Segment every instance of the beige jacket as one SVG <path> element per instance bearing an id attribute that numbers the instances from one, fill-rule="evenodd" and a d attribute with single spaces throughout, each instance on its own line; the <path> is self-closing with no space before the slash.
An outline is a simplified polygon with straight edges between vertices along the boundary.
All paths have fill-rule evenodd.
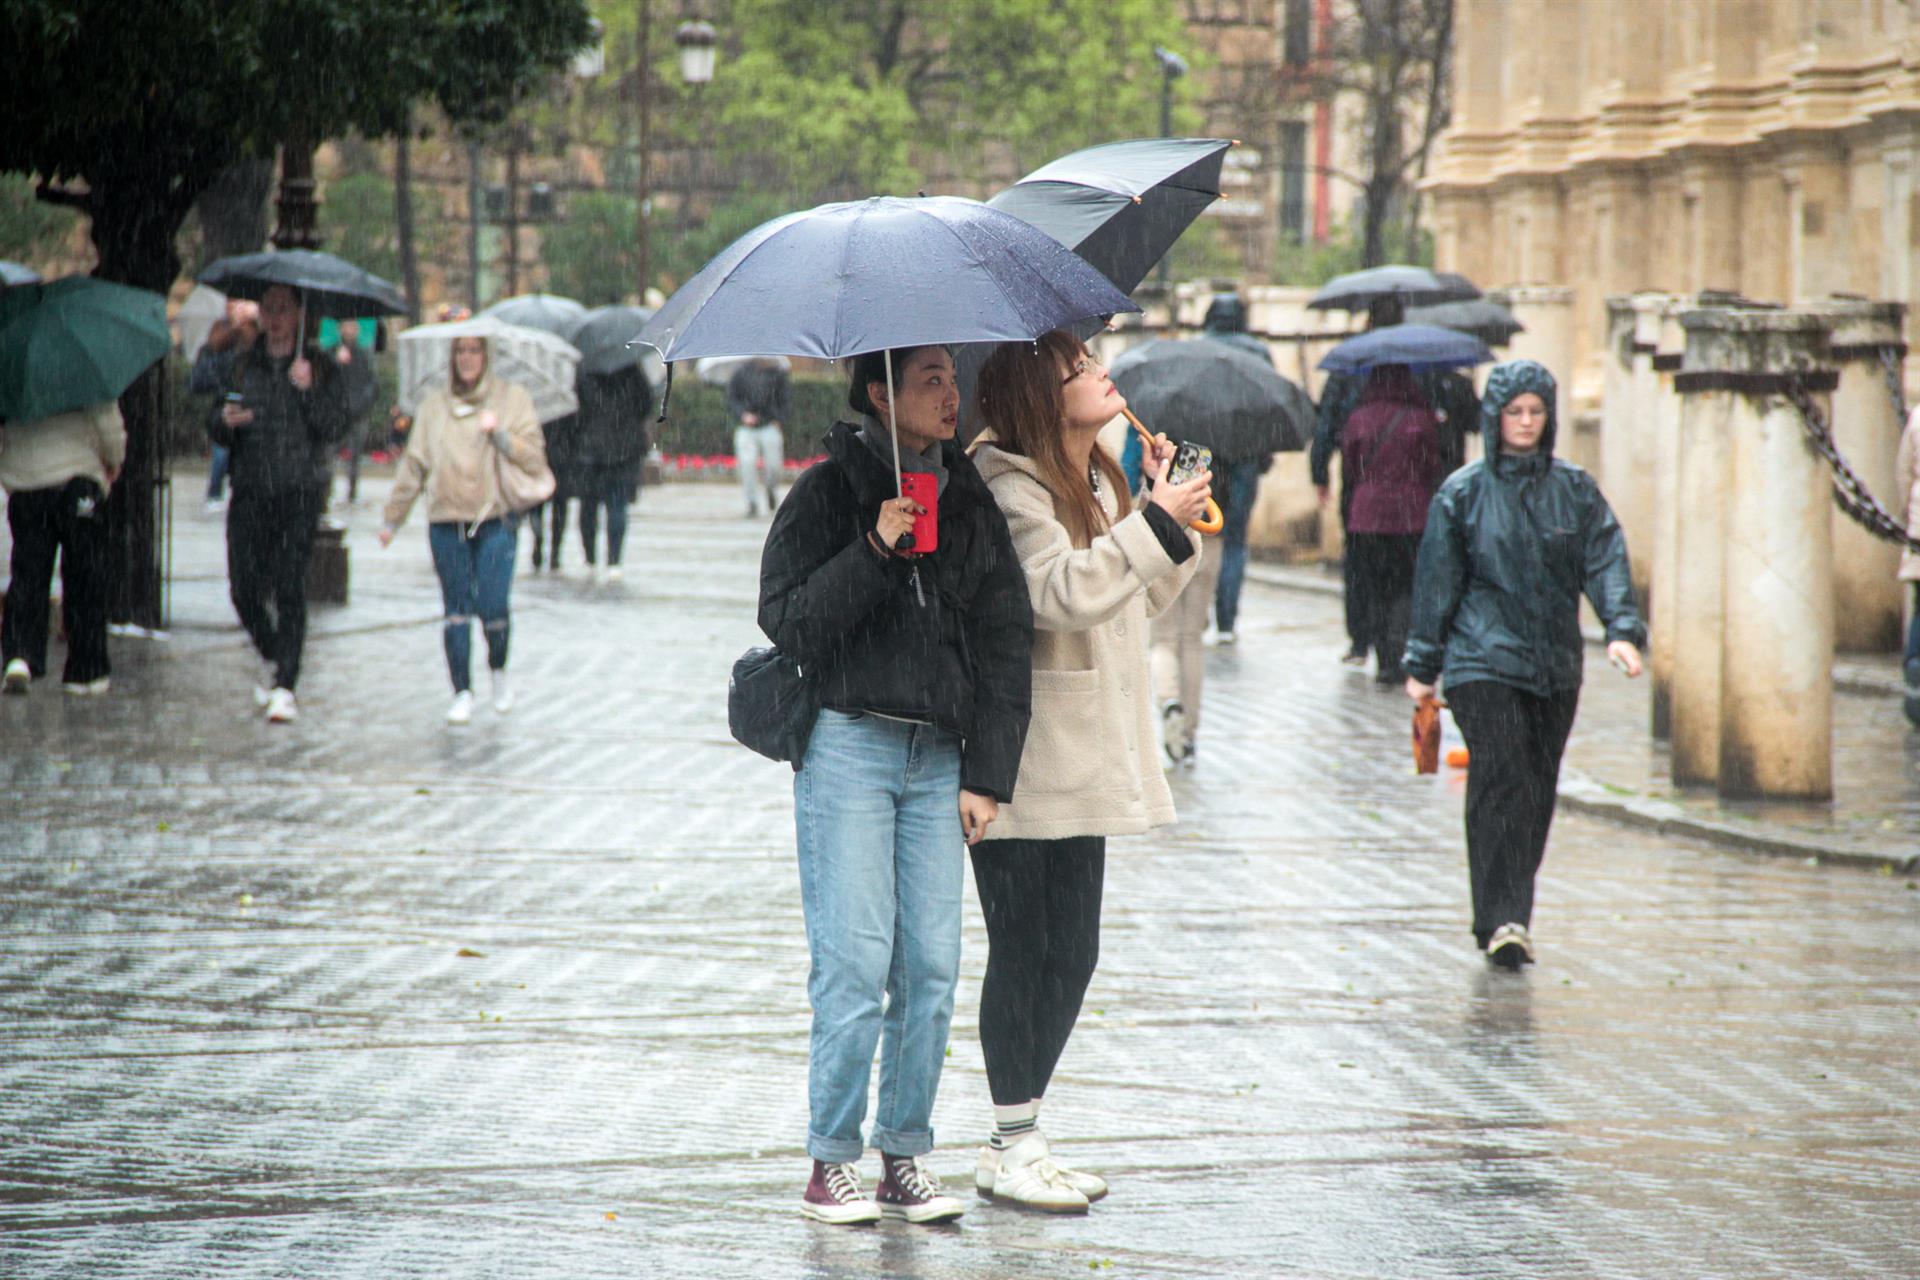
<path id="1" fill-rule="evenodd" d="M 78 477 L 88 477 L 106 489 L 106 472 L 122 467 L 126 450 L 126 434 L 117 402 L 107 401 L 29 422 L 10 423 L 0 427 L 0 489 L 15 492 L 57 488 Z"/>
<path id="2" fill-rule="evenodd" d="M 1890 502 L 1892 514 L 1903 519 L 1910 537 L 1920 538 L 1920 404 L 1911 411 L 1898 448 L 1895 473 L 1896 479 Z M 1920 582 L 1920 554 L 1909 548 L 1903 548 L 1898 575 L 1903 580 Z"/>
<path id="3" fill-rule="evenodd" d="M 1148 668 L 1148 619 L 1170 606 L 1201 563 L 1200 537 L 1188 531 L 1197 554 L 1176 566 L 1139 509 L 1121 517 L 1123 497 L 1103 487 L 1100 495 L 1114 526 L 1085 549 L 1076 549 L 1032 460 L 995 448 L 989 431 L 976 446 L 975 462 L 1006 518 L 1025 573 L 1034 615 L 1032 715 L 1012 803 L 1002 806 L 988 838 L 1051 839 L 1132 834 L 1175 820 L 1174 804 L 1158 760 L 1155 718 Z"/>
<path id="4" fill-rule="evenodd" d="M 527 390 L 514 383 L 497 379 L 489 372 L 472 392 L 456 398 L 448 389 L 434 389 L 423 396 L 383 517 L 389 528 L 401 526 L 423 488 L 428 496 L 428 521 L 475 523 L 508 513 L 500 492 L 496 460 L 536 472 L 547 469 L 544 437 Z M 479 415 L 491 409 L 503 431 L 497 434 L 482 430 Z"/>

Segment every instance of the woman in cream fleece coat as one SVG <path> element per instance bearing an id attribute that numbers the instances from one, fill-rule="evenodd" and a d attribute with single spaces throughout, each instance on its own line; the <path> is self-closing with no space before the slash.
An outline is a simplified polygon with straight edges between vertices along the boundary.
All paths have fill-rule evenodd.
<path id="1" fill-rule="evenodd" d="M 487 647 L 494 708 L 503 715 L 513 704 L 506 673 L 510 629 L 509 600 L 519 520 L 501 493 L 499 468 L 509 465 L 534 475 L 547 472 L 544 438 L 527 390 L 492 376 L 486 340 L 467 336 L 452 343 L 450 387 L 428 392 L 422 401 L 384 515 L 381 544 L 387 546 L 424 488 L 428 499 L 429 543 L 442 588 L 445 611 L 444 647 L 455 694 L 446 719 L 457 726 L 470 722 L 473 702 L 470 668 L 472 616 L 479 615 Z"/>
<path id="2" fill-rule="evenodd" d="M 1006 518 L 1028 586 L 1034 617 L 1032 715 L 1013 800 L 971 856 L 991 945 L 980 1012 L 981 1036 L 997 1123 L 991 1145 L 981 1153 L 975 1183 L 982 1193 L 1053 1212 L 1080 1212 L 1107 1190 L 1101 1178 L 1058 1166 L 1037 1126 L 1037 1112 L 1096 965 L 1106 836 L 1138 833 L 1174 820 L 1174 807 L 1158 761 L 1147 651 L 1149 618 L 1171 605 L 1200 564 L 1200 539 L 1186 527 L 1203 513 L 1209 493 L 1207 475 L 1175 487 L 1164 480 L 1173 449 L 1162 439 L 1147 467 L 1156 481 L 1149 501 L 1131 511 L 1120 466 L 1095 437 L 1126 405 L 1103 368 L 1072 335 L 1056 330 L 1034 343 L 1006 343 L 987 360 L 979 379 L 980 413 L 988 428 L 976 444 L 975 461 Z"/>

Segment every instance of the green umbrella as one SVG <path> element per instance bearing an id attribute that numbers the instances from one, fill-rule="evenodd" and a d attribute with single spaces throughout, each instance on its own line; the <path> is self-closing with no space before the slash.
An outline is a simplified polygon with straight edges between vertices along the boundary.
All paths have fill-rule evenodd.
<path id="1" fill-rule="evenodd" d="M 70 276 L 48 283 L 15 286 L 0 292 L 0 419 L 25 423 L 116 398 L 144 371 L 165 355 L 171 344 L 163 297 L 156 293 L 86 277 Z"/>

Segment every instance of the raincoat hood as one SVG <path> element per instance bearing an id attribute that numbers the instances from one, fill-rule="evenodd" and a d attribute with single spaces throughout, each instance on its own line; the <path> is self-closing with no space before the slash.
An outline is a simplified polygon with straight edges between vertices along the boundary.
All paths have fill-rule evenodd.
<path id="1" fill-rule="evenodd" d="M 1486 459 L 1490 461 L 1501 457 L 1500 416 L 1505 406 L 1518 396 L 1530 392 L 1541 396 L 1546 408 L 1546 424 L 1538 446 L 1538 456 L 1546 460 L 1552 460 L 1557 433 L 1557 384 L 1552 374 L 1542 365 L 1532 360 L 1521 359 L 1502 363 L 1491 370 L 1481 402 L 1480 423 Z"/>
<path id="2" fill-rule="evenodd" d="M 1203 330 L 1209 333 L 1231 333 L 1244 332 L 1247 327 L 1245 305 L 1239 297 L 1232 295 L 1220 295 L 1211 301 L 1203 321 Z"/>

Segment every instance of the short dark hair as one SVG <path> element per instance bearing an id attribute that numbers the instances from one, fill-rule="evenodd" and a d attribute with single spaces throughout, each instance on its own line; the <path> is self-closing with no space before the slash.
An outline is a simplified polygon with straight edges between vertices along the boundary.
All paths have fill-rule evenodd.
<path id="1" fill-rule="evenodd" d="M 848 362 L 849 376 L 847 403 L 855 413 L 878 418 L 879 414 L 867 390 L 870 383 L 879 382 L 888 385 L 890 393 L 897 393 L 907 366 L 915 352 L 937 344 L 923 344 L 919 346 L 891 349 L 893 377 L 890 381 L 886 374 L 888 352 L 884 350 L 865 352 L 855 356 Z"/>

